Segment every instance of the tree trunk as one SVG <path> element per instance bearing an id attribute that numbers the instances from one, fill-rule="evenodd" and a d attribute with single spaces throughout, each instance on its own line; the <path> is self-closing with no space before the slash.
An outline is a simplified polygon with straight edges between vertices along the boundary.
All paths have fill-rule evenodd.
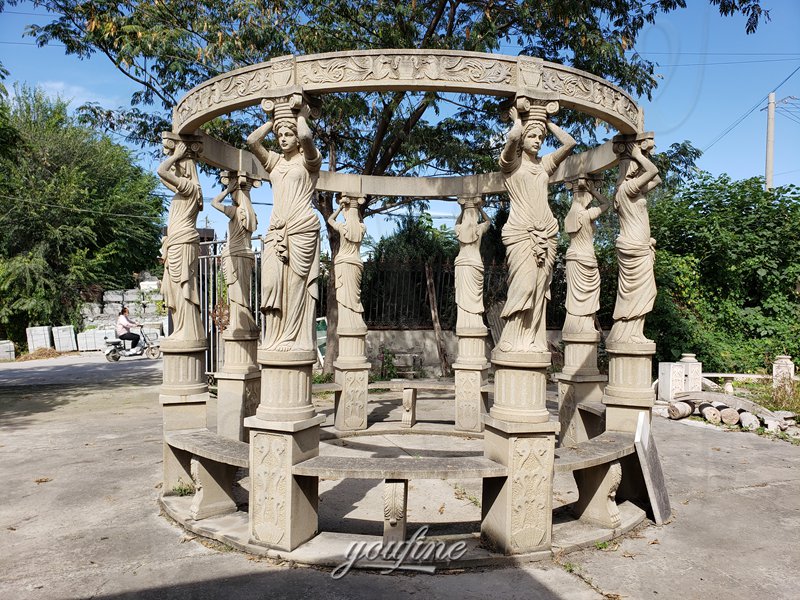
<path id="1" fill-rule="evenodd" d="M 317 193 L 318 208 L 324 219 L 330 247 L 330 263 L 325 297 L 326 303 L 327 336 L 326 349 L 323 365 L 323 373 L 332 374 L 334 370 L 333 362 L 338 353 L 338 305 L 336 297 L 335 274 L 334 261 L 340 246 L 338 232 L 327 223 L 327 219 L 333 214 L 333 193 Z"/>
<path id="2" fill-rule="evenodd" d="M 425 269 L 428 297 L 433 325 L 436 339 L 442 375 L 444 377 L 450 377 L 450 369 L 447 357 L 443 334 L 440 323 L 438 313 L 438 309 L 431 266 L 426 262 Z"/>

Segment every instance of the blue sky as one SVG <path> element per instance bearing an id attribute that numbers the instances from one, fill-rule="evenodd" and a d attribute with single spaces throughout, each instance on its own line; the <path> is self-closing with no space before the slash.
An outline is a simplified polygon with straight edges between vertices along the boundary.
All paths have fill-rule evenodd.
<path id="1" fill-rule="evenodd" d="M 754 35 L 745 35 L 743 16 L 723 17 L 705 0 L 690 0 L 688 9 L 660 17 L 655 25 L 645 28 L 635 49 L 660 65 L 655 71 L 660 81 L 651 101 L 639 97 L 638 102 L 644 107 L 646 128 L 655 132 L 656 146 L 663 148 L 686 139 L 705 152 L 697 164 L 714 175 L 726 173 L 737 179 L 765 174 L 766 95 L 800 66 L 800 3 L 795 0 L 762 0 L 762 4 L 771 11 L 772 21 L 761 24 Z M 18 81 L 40 86 L 46 91 L 72 100 L 74 108 L 89 100 L 110 107 L 126 105 L 135 86 L 102 56 L 83 61 L 65 55 L 62 47 L 37 48 L 30 39 L 21 37 L 26 24 L 47 22 L 44 11 L 25 3 L 0 14 L 0 59 L 11 74 L 7 83 Z M 800 184 L 800 109 L 789 115 L 779 110 L 776 116 L 774 178 L 775 185 Z M 800 99 L 800 70 L 775 92 L 778 100 L 793 96 Z M 207 221 L 223 237 L 226 219 L 207 205 L 197 224 L 202 225 Z M 453 224 L 456 204 L 439 202 L 432 204 L 432 214 L 453 216 L 435 219 L 435 224 Z M 373 218 L 366 223 L 375 238 L 392 229 L 392 224 Z M 254 191 L 254 201 L 271 202 L 269 185 Z M 268 224 L 268 206 L 257 206 L 261 230 Z M 208 178 L 204 183 L 204 195 L 213 196 L 220 186 Z M 143 152 L 141 165 L 154 172 L 157 164 Z M 721 139 L 716 139 L 746 114 L 745 118 Z M 502 52 L 517 55 L 517 47 L 505 47 Z"/>

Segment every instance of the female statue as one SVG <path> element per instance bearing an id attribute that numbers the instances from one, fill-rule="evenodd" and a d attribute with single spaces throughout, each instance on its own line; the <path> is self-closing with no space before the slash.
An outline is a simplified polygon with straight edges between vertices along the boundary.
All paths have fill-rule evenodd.
<path id="1" fill-rule="evenodd" d="M 222 183 L 228 187 L 212 200 L 211 205 L 229 218 L 227 243 L 221 255 L 222 270 L 227 287 L 230 304 L 230 317 L 228 329 L 233 332 L 252 332 L 258 330 L 251 311 L 251 292 L 252 274 L 255 263 L 254 254 L 251 247 L 251 237 L 257 226 L 257 219 L 249 195 L 249 183 L 246 177 L 237 177 L 235 172 L 223 174 Z M 223 205 L 222 200 L 231 194 L 231 205 Z"/>
<path id="2" fill-rule="evenodd" d="M 455 224 L 455 233 L 459 243 L 459 253 L 455 260 L 455 287 L 457 311 L 456 331 L 464 329 L 484 329 L 483 317 L 484 309 L 483 298 L 484 276 L 483 264 L 480 252 L 481 239 L 490 226 L 490 219 L 483 210 L 481 198 L 459 198 L 459 202 L 462 206 L 462 211 Z M 483 216 L 483 221 L 478 223 L 479 216 Z"/>
<path id="3" fill-rule="evenodd" d="M 609 208 L 609 201 L 595 189 L 593 183 L 581 179 L 573 183 L 573 198 L 571 207 L 565 219 L 565 230 L 570 237 L 570 245 L 566 253 L 566 277 L 567 287 L 566 308 L 567 314 L 563 329 L 564 334 L 595 333 L 594 316 L 599 309 L 600 277 L 594 247 L 595 220 Z M 589 208 L 593 197 L 598 200 L 599 206 Z"/>
<path id="4" fill-rule="evenodd" d="M 506 304 L 501 315 L 507 321 L 497 347 L 504 352 L 547 352 L 545 313 L 556 250 L 557 223 L 548 204 L 548 187 L 549 177 L 577 144 L 572 137 L 547 119 L 544 106 L 532 106 L 524 124 L 516 107 L 509 109 L 513 123 L 499 161 L 511 204 L 509 218 L 502 231 L 502 239 L 506 248 L 508 271 L 508 292 Z M 548 129 L 563 144 L 555 151 L 541 158 L 537 156 Z"/>
<path id="5" fill-rule="evenodd" d="M 620 161 L 614 207 L 619 216 L 620 232 L 616 244 L 619 268 L 617 297 L 613 317 L 614 323 L 607 342 L 626 343 L 653 343 L 643 335 L 645 315 L 652 310 L 656 295 L 656 288 L 654 275 L 655 241 L 650 235 L 649 220 L 645 195 L 661 182 L 657 168 L 643 153 L 638 144 L 632 144 L 630 151 L 623 154 Z"/>
<path id="6" fill-rule="evenodd" d="M 320 224 L 311 203 L 323 158 L 314 145 L 311 131 L 307 123 L 308 107 L 304 105 L 297 114 L 287 101 L 275 106 L 273 118 L 250 134 L 247 139 L 248 146 L 270 175 L 274 202 L 268 231 L 264 239 L 264 250 L 262 256 L 262 293 L 261 310 L 265 314 L 266 328 L 263 343 L 264 349 L 275 351 L 311 351 L 315 350 L 314 335 L 315 302 L 318 297 L 317 280 L 319 269 L 319 242 Z M 267 150 L 260 144 L 270 130 L 275 134 L 283 154 Z M 261 104 L 268 112 L 272 110 L 271 101 Z"/>
<path id="7" fill-rule="evenodd" d="M 360 246 L 367 229 L 360 219 L 358 206 L 361 202 L 355 198 L 342 195 L 336 212 L 328 218 L 328 223 L 340 234 L 340 248 L 334 260 L 335 283 L 338 308 L 338 329 L 343 332 L 366 331 L 366 326 L 363 319 L 364 310 L 361 301 L 361 285 L 363 266 L 360 254 Z M 345 219 L 343 223 L 336 220 L 343 211 Z"/>
<path id="8" fill-rule="evenodd" d="M 175 193 L 170 206 L 167 230 L 161 249 L 164 266 L 161 288 L 165 305 L 172 313 L 173 330 L 169 338 L 175 340 L 206 340 L 200 313 L 200 300 L 198 288 L 199 234 L 196 228 L 196 219 L 203 206 L 203 198 L 193 157 L 189 155 L 186 145 L 178 140 L 172 153 L 158 168 L 158 173 L 164 185 Z M 165 140 L 165 147 L 171 144 L 171 140 Z"/>

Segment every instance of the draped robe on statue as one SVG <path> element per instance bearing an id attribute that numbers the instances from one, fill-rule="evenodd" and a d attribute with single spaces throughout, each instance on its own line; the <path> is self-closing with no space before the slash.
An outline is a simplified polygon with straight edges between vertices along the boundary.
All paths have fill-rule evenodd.
<path id="1" fill-rule="evenodd" d="M 603 211 L 596 207 L 591 208 L 573 207 L 565 219 L 565 230 L 570 236 L 570 245 L 566 253 L 566 280 L 567 286 L 566 309 L 568 316 L 564 331 L 575 329 L 577 333 L 594 331 L 594 315 L 599 309 L 600 287 L 600 277 L 593 245 L 593 240 L 595 228 L 594 221 Z"/>
<path id="2" fill-rule="evenodd" d="M 536 162 L 518 157 L 515 161 L 508 163 L 501 158 L 500 165 L 511 201 L 510 215 L 502 230 L 502 239 L 506 249 L 506 259 L 508 267 L 508 289 L 507 300 L 501 316 L 507 320 L 498 346 L 501 351 L 536 351 L 543 352 L 547 351 L 545 312 L 550 293 L 552 270 L 555 259 L 558 224 L 548 204 L 548 188 L 549 176 L 555 171 L 556 165 L 548 154 Z"/>
<path id="3" fill-rule="evenodd" d="M 613 317 L 615 321 L 633 320 L 644 316 L 652 310 L 656 296 L 656 286 L 653 268 L 655 256 L 655 241 L 650 236 L 650 229 L 645 196 L 640 191 L 633 181 L 626 181 L 620 187 L 615 196 L 615 208 L 619 214 L 620 234 L 616 242 L 619 269 L 617 297 Z"/>
<path id="4" fill-rule="evenodd" d="M 289 159 L 270 150 L 265 167 L 272 183 L 274 204 L 269 227 L 266 237 L 262 262 L 262 297 L 261 308 L 266 320 L 264 346 L 266 350 L 297 351 L 314 350 L 314 319 L 318 295 L 317 282 L 319 271 L 319 245 L 320 223 L 311 203 L 321 164 L 321 155 L 308 162 L 301 152 Z"/>
<path id="5" fill-rule="evenodd" d="M 365 233 L 365 227 L 359 221 L 354 224 L 347 222 L 335 224 L 340 234 L 340 247 L 334 261 L 336 296 L 339 311 L 338 320 L 339 331 L 349 332 L 367 330 L 363 318 L 364 309 L 361 300 L 361 285 L 363 269 L 363 265 L 360 254 L 360 245 Z M 358 217 L 349 217 L 357 220 Z"/>
<path id="6" fill-rule="evenodd" d="M 202 207 L 202 193 L 200 185 L 189 178 L 181 178 L 170 206 L 167 233 L 162 243 L 162 257 L 164 261 L 164 273 L 161 286 L 165 306 L 172 311 L 173 328 L 170 338 L 184 340 L 205 340 L 205 335 L 200 314 L 200 300 L 198 286 L 199 234 L 196 228 L 196 218 Z"/>
<path id="7" fill-rule="evenodd" d="M 231 331 L 255 331 L 257 327 L 250 308 L 251 282 L 253 268 L 255 263 L 254 254 L 251 248 L 251 236 L 256 227 L 255 214 L 244 206 L 223 206 L 223 213 L 229 217 L 228 242 L 221 255 L 222 270 L 228 290 L 228 297 L 231 303 L 229 327 Z M 245 192 L 237 192 L 243 196 Z"/>
<path id="8" fill-rule="evenodd" d="M 462 223 L 455 226 L 455 233 L 460 245 L 459 253 L 454 262 L 455 288 L 455 297 L 457 308 L 457 318 L 456 329 L 480 329 L 484 327 L 483 318 L 484 309 L 483 296 L 484 278 L 483 263 L 480 253 L 480 247 L 482 235 L 489 227 L 489 222 L 477 224 L 477 215 L 474 223 Z"/>

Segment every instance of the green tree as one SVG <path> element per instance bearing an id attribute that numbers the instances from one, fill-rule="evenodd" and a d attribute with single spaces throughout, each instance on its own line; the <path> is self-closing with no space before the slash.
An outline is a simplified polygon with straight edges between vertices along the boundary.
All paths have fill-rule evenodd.
<path id="1" fill-rule="evenodd" d="M 0 335 L 21 344 L 25 342 L 25 328 L 30 325 L 78 323 L 81 297 L 91 297 L 100 288 L 118 288 L 132 286 L 135 272 L 152 268 L 157 264 L 163 207 L 161 198 L 153 194 L 158 181 L 135 165 L 130 151 L 88 128 L 77 125 L 67 111 L 67 103 L 26 87 L 17 87 L 13 100 L 0 99 L 0 111 L 9 115 L 9 125 L 18 134 L 18 142 L 7 156 L 0 157 L 0 196 L 6 210 L 0 218 Z"/>
<path id="2" fill-rule="evenodd" d="M 657 198 L 651 208 L 652 235 L 657 240 L 656 275 L 659 292 L 654 311 L 648 319 L 648 334 L 657 341 L 660 360 L 676 360 L 681 352 L 692 351 L 712 370 L 749 372 L 766 367 L 778 353 L 800 356 L 800 245 L 800 189 L 790 186 L 764 191 L 763 179 L 755 178 L 736 182 L 725 176 L 714 178 L 705 174 L 680 190 Z"/>
<path id="3" fill-rule="evenodd" d="M 206 80 L 236 68 L 251 65 L 285 54 L 307 54 L 356 49 L 405 48 L 498 52 L 504 44 L 518 45 L 524 54 L 574 66 L 610 80 L 635 95 L 650 95 L 656 84 L 653 63 L 632 51 L 642 30 L 661 15 L 686 7 L 685 0 L 473 0 L 414 0 L 403 2 L 380 0 L 279 0 L 271 3 L 248 0 L 161 0 L 142 2 L 131 0 L 33 0 L 33 4 L 55 15 L 47 24 L 30 26 L 29 32 L 41 46 L 53 42 L 64 44 L 67 53 L 85 58 L 97 53 L 106 56 L 127 77 L 140 86 L 131 99 L 131 107 L 113 111 L 95 105 L 87 107 L 84 116 L 98 126 L 110 126 L 145 144 L 158 144 L 160 132 L 170 129 L 171 109 L 186 91 Z M 370 175 L 458 174 L 495 171 L 500 128 L 496 101 L 484 97 L 398 91 L 378 94 L 335 94 L 327 96 L 321 117 L 314 125 L 316 139 L 332 169 Z M 242 148 L 245 135 L 264 122 L 259 110 L 247 110 L 217 118 L 203 127 L 205 131 Z M 758 0 L 708 0 L 723 15 L 745 14 L 747 32 L 752 33 L 769 15 Z M 567 111 L 559 119 L 577 136 L 593 144 L 595 120 Z M 336 320 L 335 288 L 331 282 L 327 288 L 330 355 L 335 355 Z M 368 198 L 362 210 L 365 216 L 386 210 L 395 201 L 376 196 Z M 333 194 L 318 194 L 317 205 L 325 220 L 333 213 Z M 332 257 L 338 252 L 338 234 L 328 226 Z M 22 0 L 8 0 L 13 7 Z"/>

